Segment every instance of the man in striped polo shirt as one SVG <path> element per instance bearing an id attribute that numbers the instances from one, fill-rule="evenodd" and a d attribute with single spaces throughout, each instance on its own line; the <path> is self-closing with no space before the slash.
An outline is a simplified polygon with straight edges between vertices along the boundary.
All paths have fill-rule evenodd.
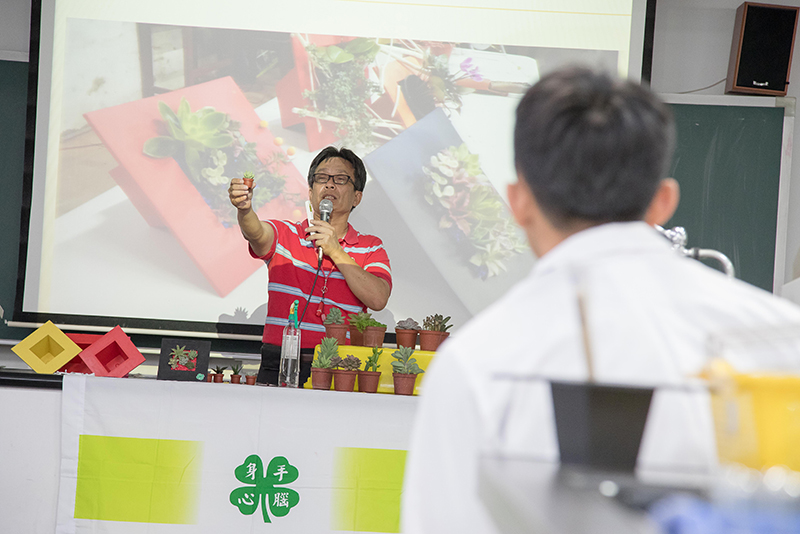
<path id="1" fill-rule="evenodd" d="M 328 146 L 313 159 L 308 175 L 309 199 L 314 210 L 314 220 L 309 224 L 307 220 L 296 222 L 281 220 L 260 221 L 251 204 L 253 194 L 239 177 L 232 179 L 229 189 L 230 202 L 237 208 L 238 220 L 243 235 L 248 242 L 251 255 L 264 260 L 268 267 L 269 277 L 267 316 L 262 339 L 262 360 L 257 379 L 259 383 L 277 384 L 282 334 L 287 321 L 290 304 L 295 300 L 300 300 L 301 352 L 300 386 L 308 379 L 314 348 L 324 336 L 323 318 L 332 307 L 338 307 L 346 314 L 372 309 L 378 311 L 386 306 L 392 287 L 390 262 L 381 240 L 375 236 L 358 233 L 348 222 L 350 212 L 360 203 L 366 181 L 366 170 L 360 158 L 348 149 Z M 324 199 L 331 200 L 333 207 L 329 222 L 321 221 L 318 204 Z M 319 259 L 320 248 L 324 256 L 320 266 Z"/>

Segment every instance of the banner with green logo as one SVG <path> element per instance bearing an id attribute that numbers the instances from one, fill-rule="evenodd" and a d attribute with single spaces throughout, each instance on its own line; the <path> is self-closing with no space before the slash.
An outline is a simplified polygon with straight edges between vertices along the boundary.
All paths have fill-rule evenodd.
<path id="1" fill-rule="evenodd" d="M 243 385 L 104 378 L 66 375 L 62 399 L 62 458 L 56 533 L 184 533 L 246 532 L 250 533 L 343 532 L 399 532 L 400 502 L 405 456 L 417 399 L 412 397 L 247 386 Z"/>

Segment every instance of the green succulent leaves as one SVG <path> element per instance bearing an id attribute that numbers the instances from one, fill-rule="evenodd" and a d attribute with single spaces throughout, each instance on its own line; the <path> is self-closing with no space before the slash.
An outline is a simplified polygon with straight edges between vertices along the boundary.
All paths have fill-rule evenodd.
<path id="1" fill-rule="evenodd" d="M 445 332 L 453 326 L 448 323 L 451 318 L 450 316 L 444 317 L 440 314 L 434 314 L 434 315 L 427 316 L 423 322 L 423 327 L 425 330 Z"/>
<path id="2" fill-rule="evenodd" d="M 396 360 L 392 362 L 393 373 L 402 374 L 419 374 L 425 372 L 419 366 L 415 358 L 410 357 L 414 352 L 414 348 L 410 347 L 401 347 L 392 353 L 392 357 Z"/>
<path id="3" fill-rule="evenodd" d="M 315 359 L 312 362 L 312 367 L 323 369 L 330 369 L 334 367 L 333 360 L 338 357 L 338 340 L 333 337 L 324 337 L 320 343 L 320 348 Z"/>
<path id="4" fill-rule="evenodd" d="M 333 307 L 328 312 L 323 322 L 323 323 L 327 325 L 336 324 L 344 324 L 344 318 L 339 308 Z"/>
<path id="5" fill-rule="evenodd" d="M 183 147 L 187 161 L 194 160 L 199 163 L 199 152 L 209 148 L 217 149 L 226 147 L 232 144 L 234 140 L 233 136 L 225 131 L 230 125 L 230 120 L 225 113 L 219 112 L 210 107 L 201 108 L 195 112 L 191 112 L 188 101 L 182 97 L 177 114 L 164 102 L 158 102 L 159 111 L 171 136 L 160 136 L 149 139 L 145 142 L 143 151 L 147 155 L 155 158 L 174 157 Z"/>
<path id="6" fill-rule="evenodd" d="M 372 353 L 365 362 L 364 371 L 377 371 L 381 367 L 377 362 L 383 351 L 383 349 L 376 347 L 372 347 Z"/>

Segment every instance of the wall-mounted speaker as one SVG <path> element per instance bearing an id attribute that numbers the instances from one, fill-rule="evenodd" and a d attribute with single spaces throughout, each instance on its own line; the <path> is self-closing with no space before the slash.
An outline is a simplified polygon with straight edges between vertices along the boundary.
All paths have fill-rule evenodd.
<path id="1" fill-rule="evenodd" d="M 790 72 L 799 8 L 784 6 L 745 2 L 737 9 L 725 93 L 756 94 L 778 96 L 786 96 Z"/>

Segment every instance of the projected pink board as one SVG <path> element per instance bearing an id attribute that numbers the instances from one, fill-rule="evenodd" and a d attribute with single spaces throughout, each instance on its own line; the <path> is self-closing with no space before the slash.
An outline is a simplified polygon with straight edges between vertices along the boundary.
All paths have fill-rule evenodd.
<path id="1" fill-rule="evenodd" d="M 143 146 L 148 139 L 164 134 L 158 127 L 163 121 L 157 106 L 160 100 L 176 111 L 183 96 L 190 103 L 192 111 L 208 105 L 240 122 L 240 132 L 249 143 L 256 143 L 258 157 L 263 161 L 281 148 L 275 145 L 273 135 L 260 125 L 260 118 L 232 78 L 224 77 L 213 81 L 85 114 L 86 119 L 119 164 L 110 174 L 150 225 L 167 227 L 220 296 L 227 295 L 263 264 L 251 258 L 237 224 L 225 227 L 174 158 L 151 158 L 143 153 Z M 300 219 L 304 213 L 300 208 L 307 195 L 308 187 L 305 179 L 291 163 L 281 166 L 280 173 L 286 177 L 284 192 L 257 210 L 259 218 Z M 228 183 L 218 185 L 227 191 Z"/>

